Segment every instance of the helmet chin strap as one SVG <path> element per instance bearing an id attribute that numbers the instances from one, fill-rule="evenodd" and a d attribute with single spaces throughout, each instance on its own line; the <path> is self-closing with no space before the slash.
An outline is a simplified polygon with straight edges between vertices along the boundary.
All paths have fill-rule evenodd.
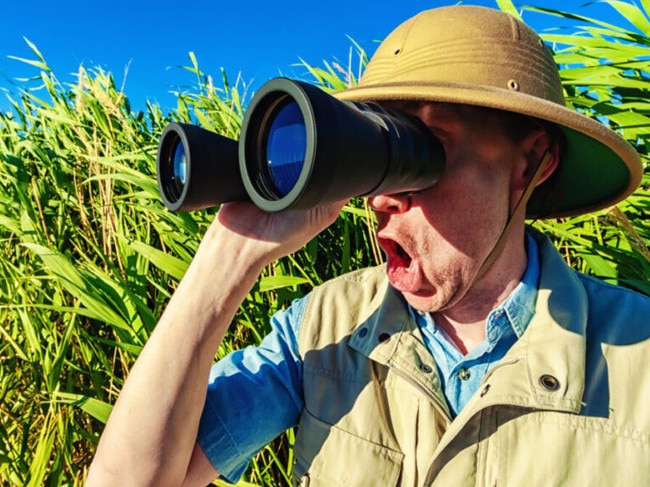
<path id="1" fill-rule="evenodd" d="M 483 277 L 501 253 L 513 228 L 513 223 L 518 220 L 525 214 L 526 204 L 529 198 L 544 170 L 548 165 L 551 159 L 551 153 L 548 149 L 542 157 L 537 167 L 531 176 L 519 200 L 511 213 L 501 234 L 495 245 L 482 264 L 472 282 L 470 288 L 480 279 Z"/>

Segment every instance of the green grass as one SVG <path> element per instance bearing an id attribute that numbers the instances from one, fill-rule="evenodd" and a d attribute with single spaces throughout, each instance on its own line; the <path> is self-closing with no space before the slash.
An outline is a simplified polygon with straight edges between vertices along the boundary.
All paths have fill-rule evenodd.
<path id="1" fill-rule="evenodd" d="M 80 68 L 76 82 L 60 82 L 36 47 L 32 45 L 34 76 L 6 113 L 0 113 L 0 244 L 4 257 L 0 261 L 0 483 L 11 485 L 81 485 L 103 426 L 125 378 L 194 253 L 215 210 L 184 214 L 169 213 L 160 201 L 155 180 L 155 156 L 159 133 L 169 121 L 196 123 L 236 139 L 247 98 L 239 83 L 231 84 L 223 72 L 218 83 L 202 72 L 192 54 L 187 69 L 197 77 L 193 91 L 178 94 L 176 108 L 168 113 L 150 103 L 144 111 L 132 111 L 127 97 L 117 89 L 111 73 Z M 612 1 L 612 24 L 587 20 L 579 32 L 547 34 L 547 40 L 556 44 L 558 62 L 571 67 L 562 74 L 570 104 L 589 115 L 603 117 L 647 158 L 650 105 L 647 87 L 650 46 L 647 11 Z M 346 271 L 382 261 L 373 233 L 374 220 L 363 200 L 354 200 L 333 226 L 294 255 L 269 265 L 241 308 L 217 356 L 261 339 L 268 330 L 265 318 L 322 281 Z M 580 270 L 650 295 L 650 181 L 646 170 L 642 188 L 626 202 L 606 212 L 576 218 L 534 222 L 535 226 L 550 234 L 570 264 Z M 260 453 L 251 464 L 245 481 L 257 485 L 288 485 L 292 466 L 293 431 L 288 432 Z M 349 66 L 304 64 L 307 78 L 333 91 L 355 83 L 366 58 L 360 50 Z"/>

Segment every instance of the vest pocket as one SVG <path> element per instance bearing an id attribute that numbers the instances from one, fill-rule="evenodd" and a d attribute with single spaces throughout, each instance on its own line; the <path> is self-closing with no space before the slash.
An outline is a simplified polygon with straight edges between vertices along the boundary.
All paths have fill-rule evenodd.
<path id="1" fill-rule="evenodd" d="M 499 464 L 497 485 L 502 486 L 575 486 L 650 486 L 650 435 L 641 428 L 637 429 L 619 427 L 613 420 L 596 417 L 580 416 L 552 411 L 543 411 L 517 415 L 500 408 L 498 422 L 498 440 Z"/>
<path id="2" fill-rule="evenodd" d="M 294 468 L 294 482 L 299 485 L 307 478 L 309 487 L 332 486 L 375 486 L 390 487 L 398 485 L 404 454 L 350 433 L 334 425 L 330 425 L 316 418 L 304 409 L 299 426 L 295 446 L 296 464 Z"/>

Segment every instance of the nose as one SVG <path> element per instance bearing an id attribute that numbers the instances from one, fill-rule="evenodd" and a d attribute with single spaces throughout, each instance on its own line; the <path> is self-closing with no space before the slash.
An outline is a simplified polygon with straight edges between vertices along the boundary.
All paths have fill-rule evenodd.
<path id="1" fill-rule="evenodd" d="M 411 206 L 411 193 L 396 193 L 394 194 L 373 196 L 368 199 L 369 206 L 376 212 L 391 213 L 402 213 L 409 210 Z"/>

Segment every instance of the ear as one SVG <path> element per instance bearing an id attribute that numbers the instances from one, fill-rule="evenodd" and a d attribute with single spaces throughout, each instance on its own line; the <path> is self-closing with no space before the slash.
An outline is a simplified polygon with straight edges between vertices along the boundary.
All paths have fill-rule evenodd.
<path id="1" fill-rule="evenodd" d="M 544 182 L 557 169 L 559 162 L 559 148 L 558 144 L 552 143 L 550 136 L 545 130 L 541 129 L 530 133 L 519 143 L 522 151 L 520 162 L 515 168 L 513 172 L 512 188 L 516 191 L 523 191 L 529 183 L 531 177 L 535 172 L 547 152 L 550 152 L 550 159 L 535 183 L 536 187 Z"/>

